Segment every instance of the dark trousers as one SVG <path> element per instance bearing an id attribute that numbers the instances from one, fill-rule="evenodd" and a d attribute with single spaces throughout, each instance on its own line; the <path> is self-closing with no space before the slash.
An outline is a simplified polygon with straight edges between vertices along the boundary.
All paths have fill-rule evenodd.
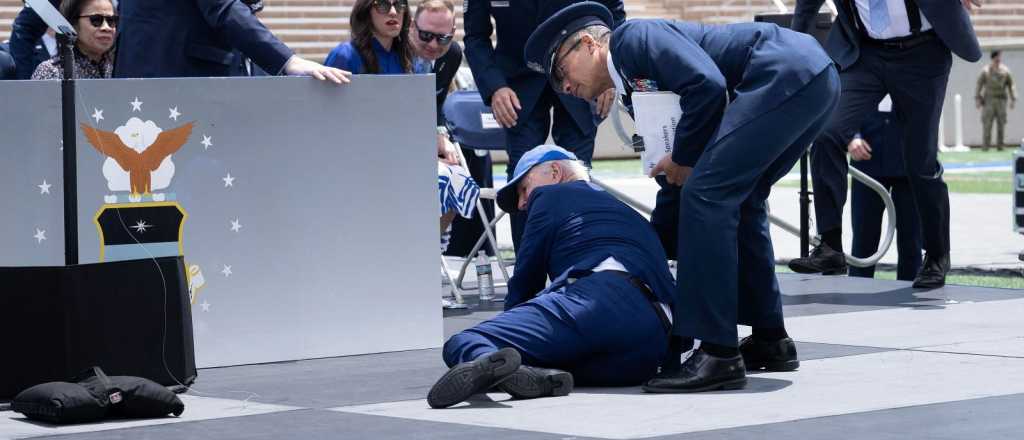
<path id="1" fill-rule="evenodd" d="M 897 280 L 913 280 L 920 268 L 922 260 L 921 250 L 922 246 L 920 223 L 910 186 L 906 178 L 888 178 L 878 177 L 878 181 L 889 190 L 895 206 L 897 227 L 896 243 L 898 252 Z M 851 190 L 851 208 L 853 235 L 851 254 L 856 257 L 863 258 L 873 255 L 878 249 L 882 231 L 882 217 L 885 210 L 885 206 L 880 196 L 864 184 L 854 180 Z M 850 266 L 848 275 L 869 278 L 874 277 L 875 267 L 861 268 Z"/>
<path id="2" fill-rule="evenodd" d="M 571 372 L 577 385 L 606 386 L 626 386 L 637 385 L 655 375 L 668 347 L 667 334 L 652 305 L 642 292 L 621 276 L 599 272 L 583 278 L 570 285 L 536 297 L 471 328 L 452 336 L 444 345 L 443 358 L 449 367 L 510 346 L 521 353 L 524 364 L 537 367 L 562 369 Z"/>
<path id="3" fill-rule="evenodd" d="M 484 227 L 475 209 L 472 217 L 467 219 L 457 215 L 451 226 L 451 237 L 449 245 L 444 254 L 449 256 L 470 257 L 469 253 L 477 241 L 484 232 Z M 461 152 L 466 159 L 470 174 L 480 187 L 490 188 L 494 186 L 493 181 L 492 161 L 489 154 L 482 157 L 476 155 L 472 148 L 462 147 Z M 480 199 L 489 219 L 494 219 L 494 201 Z M 494 255 L 494 251 L 486 241 L 483 248 L 489 255 Z"/>
<path id="4" fill-rule="evenodd" d="M 669 260 L 677 259 L 676 247 L 678 243 L 679 215 L 679 200 L 681 187 L 669 184 L 664 176 L 660 175 L 654 179 L 660 188 L 656 196 L 656 203 L 651 215 L 650 221 L 656 232 Z"/>
<path id="5" fill-rule="evenodd" d="M 548 85 L 529 115 L 520 114 L 516 126 L 506 130 L 508 157 L 507 176 L 510 181 L 516 165 L 524 153 L 537 146 L 546 143 L 549 133 L 556 144 L 574 153 L 578 159 L 589 165 L 592 159 L 597 128 L 591 127 L 589 132 L 581 129 L 553 90 Z M 514 246 L 518 248 L 525 227 L 526 213 L 510 213 L 511 231 Z"/>
<path id="6" fill-rule="evenodd" d="M 759 101 L 741 95 L 728 106 L 722 124 L 744 122 L 723 136 L 719 135 L 707 146 L 682 190 L 679 211 L 678 280 L 679 297 L 675 313 L 674 335 L 696 338 L 710 343 L 735 347 L 737 343 L 737 324 L 766 328 L 783 328 L 782 309 L 766 207 L 772 185 L 789 171 L 824 127 L 838 101 L 839 77 L 834 67 L 830 66 L 780 105 L 771 109 L 761 109 Z M 748 120 L 732 121 L 729 118 L 748 118 L 750 114 L 757 115 Z"/>
<path id="7" fill-rule="evenodd" d="M 903 128 L 901 143 L 906 173 L 917 208 L 922 230 L 924 250 L 936 256 L 949 253 L 949 206 L 948 189 L 942 178 L 942 168 L 937 158 L 937 130 L 951 64 L 950 50 L 937 39 L 909 49 L 893 49 L 861 44 L 859 61 L 841 73 L 842 91 L 839 106 L 822 135 L 815 140 L 811 156 L 811 164 L 816 220 L 819 234 L 842 227 L 842 211 L 846 200 L 848 163 L 846 157 L 847 143 L 860 128 L 866 116 L 874 111 L 885 94 L 891 95 L 895 107 L 902 110 L 895 115 Z"/>

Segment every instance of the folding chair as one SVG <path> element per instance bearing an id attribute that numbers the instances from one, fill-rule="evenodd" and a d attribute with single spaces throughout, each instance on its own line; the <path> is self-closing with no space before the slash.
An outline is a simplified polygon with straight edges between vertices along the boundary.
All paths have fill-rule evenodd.
<path id="1" fill-rule="evenodd" d="M 461 165 L 468 170 L 468 165 L 459 145 L 479 151 L 505 150 L 505 132 L 494 120 L 490 108 L 484 104 L 477 90 L 458 90 L 448 96 L 443 107 L 450 138 L 457 146 L 456 151 Z M 495 206 L 495 219 L 489 219 L 482 202 L 478 201 L 476 209 L 485 230 L 464 260 L 455 280 L 450 279 L 447 261 L 442 255 L 442 268 L 451 288 L 452 293 L 458 303 L 463 303 L 462 292 L 474 289 L 466 287 L 463 282 L 469 266 L 485 244 L 489 244 L 495 251 L 495 256 L 488 259 L 489 263 L 497 263 L 505 282 L 495 284 L 495 287 L 505 287 L 509 279 L 508 266 L 498 251 L 495 229 L 496 224 L 501 220 L 505 213 Z M 480 198 L 494 200 L 496 196 L 496 189 L 480 187 Z"/>

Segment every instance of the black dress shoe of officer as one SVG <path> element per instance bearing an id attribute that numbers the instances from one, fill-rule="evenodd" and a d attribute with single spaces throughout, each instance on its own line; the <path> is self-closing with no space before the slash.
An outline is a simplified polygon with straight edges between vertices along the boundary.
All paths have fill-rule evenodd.
<path id="1" fill-rule="evenodd" d="M 834 250 L 826 244 L 822 243 L 812 250 L 811 254 L 807 257 L 797 258 L 790 261 L 788 267 L 795 272 L 807 274 L 816 273 L 821 273 L 824 275 L 842 275 L 847 273 L 848 269 L 844 254 Z"/>
<path id="2" fill-rule="evenodd" d="M 742 356 L 737 355 L 730 358 L 721 358 L 710 355 L 698 348 L 681 366 L 679 370 L 660 374 L 649 380 L 642 387 L 644 391 L 652 393 L 688 393 L 719 390 L 731 390 L 742 389 L 746 384 L 747 380 Z"/>
<path id="3" fill-rule="evenodd" d="M 541 368 L 522 365 L 499 385 L 500 389 L 517 399 L 530 399 L 543 397 L 568 395 L 573 390 L 574 382 L 572 374 L 563 370 Z"/>
<path id="4" fill-rule="evenodd" d="M 748 335 L 740 341 L 739 350 L 748 371 L 764 370 L 775 372 L 792 371 L 798 369 L 800 364 L 798 359 L 794 341 L 789 337 L 774 341 L 764 341 Z"/>
<path id="5" fill-rule="evenodd" d="M 445 408 L 461 402 L 476 394 L 484 392 L 507 378 L 518 369 L 521 363 L 521 356 L 514 348 L 505 348 L 495 352 L 482 356 L 472 361 L 462 363 L 453 367 L 440 378 L 430 390 L 427 396 L 427 402 L 433 408 Z"/>
<path id="6" fill-rule="evenodd" d="M 923 288 L 927 289 L 938 288 L 944 286 L 946 276 L 950 269 L 950 262 L 949 253 L 939 256 L 934 256 L 930 254 L 926 254 L 921 268 L 913 283 L 913 288 Z"/>

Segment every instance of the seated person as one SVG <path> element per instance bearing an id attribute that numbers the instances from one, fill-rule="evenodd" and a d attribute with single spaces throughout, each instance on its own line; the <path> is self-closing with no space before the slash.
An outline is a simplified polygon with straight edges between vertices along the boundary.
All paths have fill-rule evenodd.
<path id="1" fill-rule="evenodd" d="M 897 279 L 913 281 L 922 263 L 922 239 L 919 218 L 905 169 L 900 142 L 902 132 L 893 111 L 891 99 L 887 96 L 879 105 L 878 112 L 868 117 L 861 129 L 860 135 L 851 140 L 848 146 L 851 158 L 851 165 L 879 182 L 890 192 L 896 211 L 896 243 L 898 252 Z M 885 211 L 885 204 L 876 192 L 854 179 L 851 188 L 851 211 L 853 234 L 851 255 L 861 258 L 869 257 L 877 251 L 882 231 L 882 216 Z M 849 276 L 874 277 L 875 266 L 864 268 L 850 266 Z"/>
<path id="2" fill-rule="evenodd" d="M 400 36 L 407 34 L 411 22 L 407 0 L 357 0 L 350 15 L 351 40 L 340 44 L 331 51 L 324 62 L 326 66 L 347 70 L 355 74 L 384 74 L 427 73 L 429 68 L 426 64 L 414 62 L 413 51 L 407 39 Z"/>
<path id="3" fill-rule="evenodd" d="M 113 73 L 113 48 L 117 32 L 118 18 L 111 0 L 67 0 L 61 4 L 60 12 L 71 23 L 78 35 L 73 49 L 74 57 L 74 77 L 81 79 L 94 79 L 111 78 Z M 32 80 L 53 79 L 63 79 L 60 53 L 52 58 L 39 64 L 31 76 Z"/>
<path id="4" fill-rule="evenodd" d="M 654 376 L 667 350 L 674 285 L 663 249 L 651 225 L 641 215 L 589 181 L 588 171 L 573 154 L 557 146 L 543 145 L 526 152 L 517 165 L 512 180 L 498 191 L 498 204 L 505 211 L 528 210 L 523 240 L 517 254 L 515 271 L 509 283 L 504 312 L 490 320 L 452 336 L 443 347 L 443 359 L 450 368 L 429 391 L 426 401 L 434 408 L 449 407 L 496 385 L 516 398 L 568 395 L 575 383 L 598 386 L 635 386 Z M 554 280 L 545 288 L 546 278 Z"/>

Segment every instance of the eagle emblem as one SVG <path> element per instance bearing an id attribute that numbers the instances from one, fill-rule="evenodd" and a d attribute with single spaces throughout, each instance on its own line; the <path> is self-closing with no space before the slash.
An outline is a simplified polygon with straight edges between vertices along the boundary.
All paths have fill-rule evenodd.
<path id="1" fill-rule="evenodd" d="M 165 159 L 179 150 L 187 141 L 192 131 L 194 123 L 190 122 L 173 129 L 161 131 L 149 145 L 137 145 L 133 148 L 125 144 L 117 133 L 93 128 L 82 122 L 81 127 L 87 140 L 97 151 L 113 160 L 122 169 L 128 173 L 131 195 L 137 197 L 144 194 L 150 194 L 153 188 L 152 181 L 152 173 L 160 168 Z"/>

